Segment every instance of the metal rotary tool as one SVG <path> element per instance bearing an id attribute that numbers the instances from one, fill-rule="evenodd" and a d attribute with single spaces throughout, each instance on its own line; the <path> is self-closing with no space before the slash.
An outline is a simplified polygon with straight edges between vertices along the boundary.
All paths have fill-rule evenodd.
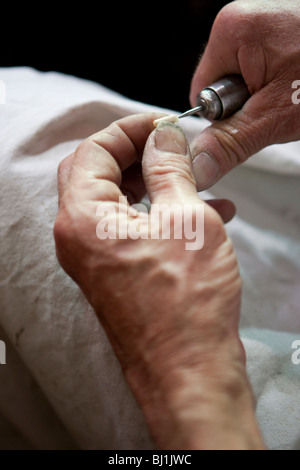
<path id="1" fill-rule="evenodd" d="M 209 120 L 222 120 L 238 111 L 250 97 L 248 89 L 243 79 L 240 75 L 231 75 L 217 81 L 200 92 L 197 97 L 197 106 L 178 116 L 178 120 L 185 117 L 196 114 Z"/>

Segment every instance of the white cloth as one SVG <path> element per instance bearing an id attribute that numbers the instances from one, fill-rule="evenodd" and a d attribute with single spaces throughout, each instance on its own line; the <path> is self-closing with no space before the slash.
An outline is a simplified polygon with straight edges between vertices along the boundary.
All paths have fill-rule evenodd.
<path id="1" fill-rule="evenodd" d="M 94 314 L 77 287 L 60 268 L 56 259 L 52 231 L 57 208 L 56 174 L 59 162 L 73 151 L 81 140 L 121 117 L 138 112 L 153 111 L 153 107 L 127 99 L 95 83 L 56 73 L 41 73 L 26 67 L 0 68 L 0 79 L 6 84 L 6 104 L 0 104 L 0 189 L 1 193 L 0 216 L 0 339 L 7 344 L 7 365 L 0 365 L 0 392 L 0 432 L 16 438 L 16 447 L 20 446 L 20 434 L 24 439 L 24 447 L 45 448 L 122 449 L 145 449 L 153 447 L 141 413 L 124 380 L 108 341 Z M 271 449 L 300 449 L 300 366 L 292 363 L 292 343 L 300 338 L 300 207 L 298 201 L 300 177 L 300 142 L 269 147 L 225 177 L 209 191 L 211 196 L 232 198 L 237 207 L 237 217 L 226 226 L 236 248 L 244 283 L 242 313 L 240 333 L 246 349 L 248 371 L 257 402 L 257 417 L 267 445 Z M 200 132 L 208 123 L 196 118 L 187 118 L 181 122 L 189 138 Z M 19 432 L 18 437 L 6 426 L 12 426 Z M 0 447 L 6 442 L 0 435 Z"/>

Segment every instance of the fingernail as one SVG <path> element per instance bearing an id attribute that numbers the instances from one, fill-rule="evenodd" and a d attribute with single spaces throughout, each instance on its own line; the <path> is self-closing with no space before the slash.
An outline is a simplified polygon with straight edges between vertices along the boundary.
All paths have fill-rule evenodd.
<path id="1" fill-rule="evenodd" d="M 186 138 L 181 128 L 175 124 L 165 121 L 161 121 L 158 125 L 155 132 L 155 143 L 156 149 L 162 152 L 172 153 L 186 155 L 188 154 L 188 146 Z"/>
<path id="2" fill-rule="evenodd" d="M 210 157 L 210 155 L 204 152 L 202 152 L 194 158 L 193 162 L 193 170 L 197 185 L 197 190 L 203 190 L 208 188 L 214 184 L 217 180 L 219 176 L 220 172 L 220 168 L 216 161 Z"/>

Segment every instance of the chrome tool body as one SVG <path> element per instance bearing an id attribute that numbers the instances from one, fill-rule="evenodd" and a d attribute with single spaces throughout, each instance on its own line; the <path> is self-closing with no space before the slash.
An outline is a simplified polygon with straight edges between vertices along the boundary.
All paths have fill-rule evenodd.
<path id="1" fill-rule="evenodd" d="M 221 120 L 230 116 L 240 109 L 250 97 L 250 94 L 246 85 L 243 79 L 240 75 L 229 75 L 207 87 L 198 94 L 197 99 L 197 106 L 178 116 L 178 120 L 185 117 L 196 114 L 209 120 Z"/>

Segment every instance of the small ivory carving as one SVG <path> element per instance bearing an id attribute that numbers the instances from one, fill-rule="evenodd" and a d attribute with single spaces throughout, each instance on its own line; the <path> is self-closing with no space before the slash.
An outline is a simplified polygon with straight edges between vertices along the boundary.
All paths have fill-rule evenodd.
<path id="1" fill-rule="evenodd" d="M 153 124 L 155 128 L 160 122 L 165 121 L 173 123 L 175 123 L 179 121 L 178 117 L 175 115 L 170 115 L 154 120 Z"/>

